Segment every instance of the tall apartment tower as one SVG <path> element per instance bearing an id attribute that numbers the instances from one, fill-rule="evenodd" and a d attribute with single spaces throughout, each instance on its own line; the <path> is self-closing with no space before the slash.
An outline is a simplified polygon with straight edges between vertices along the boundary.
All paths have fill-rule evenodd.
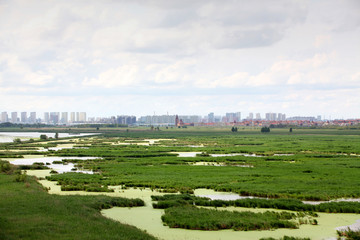
<path id="1" fill-rule="evenodd" d="M 226 113 L 226 122 L 232 122 L 236 121 L 236 114 L 234 113 Z"/>
<path id="2" fill-rule="evenodd" d="M 273 121 L 277 120 L 276 119 L 276 113 L 266 113 L 266 120 Z"/>
<path id="3" fill-rule="evenodd" d="M 86 120 L 86 112 L 80 112 L 79 115 L 79 121 L 82 122 L 86 122 L 87 118 Z"/>
<path id="4" fill-rule="evenodd" d="M 256 120 L 261 120 L 261 116 L 260 113 L 256 113 Z"/>
<path id="5" fill-rule="evenodd" d="M 76 112 L 76 120 L 74 121 L 79 122 L 80 120 L 79 121 L 80 118 L 80 113 L 78 112 Z"/>
<path id="6" fill-rule="evenodd" d="M 213 123 L 215 121 L 214 114 L 213 112 L 212 112 L 208 114 L 208 121 L 209 123 Z"/>
<path id="7" fill-rule="evenodd" d="M 235 116 L 237 122 L 241 122 L 241 112 L 237 112 L 236 111 Z"/>
<path id="8" fill-rule="evenodd" d="M 11 115 L 11 122 L 13 123 L 17 123 L 18 121 L 17 116 L 17 112 L 12 112 Z"/>
<path id="9" fill-rule="evenodd" d="M 44 112 L 44 121 L 47 125 L 50 121 L 50 117 L 49 112 Z"/>
<path id="10" fill-rule="evenodd" d="M 50 112 L 50 123 L 57 124 L 58 124 L 60 119 L 59 118 L 60 113 L 58 112 Z"/>
<path id="11" fill-rule="evenodd" d="M 61 117 L 61 123 L 67 124 L 68 122 L 68 113 L 66 112 L 62 112 Z"/>
<path id="12" fill-rule="evenodd" d="M 22 123 L 26 123 L 27 121 L 27 112 L 21 112 L 21 121 Z"/>
<path id="13" fill-rule="evenodd" d="M 250 112 L 248 118 L 246 119 L 251 120 L 255 119 L 254 118 L 254 116 L 252 112 Z"/>
<path id="14" fill-rule="evenodd" d="M 30 112 L 29 122 L 31 123 L 35 123 L 36 121 L 36 112 Z"/>
<path id="15" fill-rule="evenodd" d="M 75 112 L 71 112 L 70 115 L 70 122 L 73 123 L 76 121 L 75 114 Z"/>
<path id="16" fill-rule="evenodd" d="M 0 121 L 3 122 L 8 122 L 8 116 L 7 112 L 3 112 L 1 113 L 1 117 Z"/>

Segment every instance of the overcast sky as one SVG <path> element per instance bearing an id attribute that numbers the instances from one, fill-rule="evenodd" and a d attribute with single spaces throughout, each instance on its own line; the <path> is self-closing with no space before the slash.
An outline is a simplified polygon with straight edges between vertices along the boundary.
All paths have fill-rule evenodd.
<path id="1" fill-rule="evenodd" d="M 328 118 L 360 118 L 360 1 L 332 0 L 300 1 L 242 0 L 176 0 L 172 1 L 166 0 L 102 0 L 0 0 L 0 111 L 35 111 L 39 113 L 51 111 L 86 111 L 88 116 L 132 115 L 173 114 L 206 115 L 210 112 L 220 115 L 230 112 L 242 112 L 242 117 L 246 117 L 249 112 L 261 113 L 263 118 L 266 112 L 285 113 L 289 116 L 324 116 Z"/>

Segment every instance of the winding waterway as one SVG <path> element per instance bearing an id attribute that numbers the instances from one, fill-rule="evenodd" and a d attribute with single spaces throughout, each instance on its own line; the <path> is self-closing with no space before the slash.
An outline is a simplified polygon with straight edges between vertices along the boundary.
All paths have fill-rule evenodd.
<path id="1" fill-rule="evenodd" d="M 285 236 L 304 237 L 308 237 L 314 240 L 325 240 L 336 239 L 336 229 L 345 226 L 354 226 L 360 218 L 360 214 L 338 214 L 318 213 L 319 217 L 317 218 L 319 225 L 315 226 L 311 225 L 301 225 L 299 229 L 281 229 L 265 231 L 235 231 L 231 230 L 211 231 L 188 230 L 182 229 L 175 229 L 164 226 L 160 218 L 164 214 L 164 210 L 152 208 L 152 204 L 151 195 L 164 195 L 162 193 L 148 189 L 123 189 L 119 186 L 113 186 L 114 192 L 108 193 L 101 193 L 77 191 L 61 191 L 60 186 L 53 182 L 46 180 L 38 180 L 41 184 L 49 189 L 50 194 L 70 195 L 74 194 L 93 195 L 105 194 L 110 196 L 114 196 L 132 198 L 139 198 L 145 201 L 146 207 L 124 208 L 116 207 L 101 211 L 104 216 L 123 223 L 132 225 L 144 230 L 160 239 L 169 240 L 191 240 L 195 239 L 202 240 L 237 240 L 242 239 L 253 240 L 257 240 L 263 237 L 268 237 L 279 238 Z M 270 210 L 268 209 L 259 209 L 247 208 L 229 207 L 227 208 L 217 208 L 235 211 L 247 211 L 262 212 Z M 36 176 L 39 178 L 50 174 L 50 170 L 30 170 L 27 174 Z M 209 194 L 203 189 L 194 190 L 196 195 Z M 232 196 L 228 193 L 221 193 L 214 191 L 210 193 L 226 196 L 224 195 Z M 273 211 L 280 211 L 275 209 L 269 209 Z"/>

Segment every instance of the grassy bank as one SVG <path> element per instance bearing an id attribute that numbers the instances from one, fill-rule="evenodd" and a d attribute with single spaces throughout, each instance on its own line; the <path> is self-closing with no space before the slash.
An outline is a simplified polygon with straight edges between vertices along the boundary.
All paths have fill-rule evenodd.
<path id="1" fill-rule="evenodd" d="M 138 199 L 132 200 L 120 198 L 114 198 L 103 196 L 63 196 L 49 195 L 34 179 L 24 175 L 15 174 L 9 175 L 0 172 L 0 239 L 62 239 L 151 239 L 156 239 L 142 231 L 130 226 L 126 225 L 104 218 L 100 213 L 100 209 L 108 208 L 114 206 L 129 207 L 143 205 L 143 201 Z"/>

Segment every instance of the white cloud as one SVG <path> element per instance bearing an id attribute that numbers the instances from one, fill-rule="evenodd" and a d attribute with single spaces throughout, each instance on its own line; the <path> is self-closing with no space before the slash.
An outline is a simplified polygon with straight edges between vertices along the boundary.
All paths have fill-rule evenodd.
<path id="1" fill-rule="evenodd" d="M 139 108 L 138 112 L 157 106 L 162 109 L 170 108 L 163 104 L 175 104 L 171 109 L 182 108 L 181 104 L 169 100 L 168 95 L 186 96 L 193 111 L 219 111 L 228 107 L 227 97 L 234 94 L 231 99 L 236 107 L 253 109 L 277 107 L 281 109 L 285 106 L 306 112 L 312 109 L 311 101 L 317 102 L 319 107 L 332 111 L 328 104 L 321 102 L 327 100 L 336 105 L 336 99 L 357 106 L 354 96 L 336 96 L 336 90 L 345 92 L 353 88 L 360 88 L 359 55 L 360 22 L 358 1 L 345 1 L 341 3 L 335 0 L 317 1 L 231 1 L 201 0 L 167 1 L 163 0 L 145 1 L 141 0 L 131 1 L 39 1 L 0 1 L 0 79 L 2 98 L 14 99 L 13 107 L 25 100 L 39 104 L 34 99 L 41 94 L 43 100 L 58 96 L 82 96 L 84 100 L 97 104 L 94 95 L 100 99 L 98 109 L 102 111 L 102 104 L 109 104 L 105 99 L 110 95 L 127 94 L 128 98 L 149 102 L 146 108 L 140 108 L 136 103 L 129 111 Z M 297 96 L 293 102 L 281 97 L 288 92 Z M 314 98 L 315 95 L 328 96 L 325 100 Z M 24 97 L 33 94 L 34 98 Z M 16 93 L 17 98 L 11 98 Z M 197 102 L 191 105 L 192 100 Z"/>
<path id="2" fill-rule="evenodd" d="M 318 48 L 330 43 L 331 41 L 331 36 L 329 35 L 319 35 L 317 36 L 316 37 L 314 42 L 314 46 Z"/>
<path id="3" fill-rule="evenodd" d="M 135 65 L 123 65 L 125 66 L 120 66 L 114 69 L 113 68 L 103 72 L 99 74 L 98 78 L 85 78 L 82 83 L 86 86 L 92 86 L 108 88 L 119 87 L 131 86 L 134 87 L 138 84 L 137 75 L 138 71 L 138 67 Z"/>

